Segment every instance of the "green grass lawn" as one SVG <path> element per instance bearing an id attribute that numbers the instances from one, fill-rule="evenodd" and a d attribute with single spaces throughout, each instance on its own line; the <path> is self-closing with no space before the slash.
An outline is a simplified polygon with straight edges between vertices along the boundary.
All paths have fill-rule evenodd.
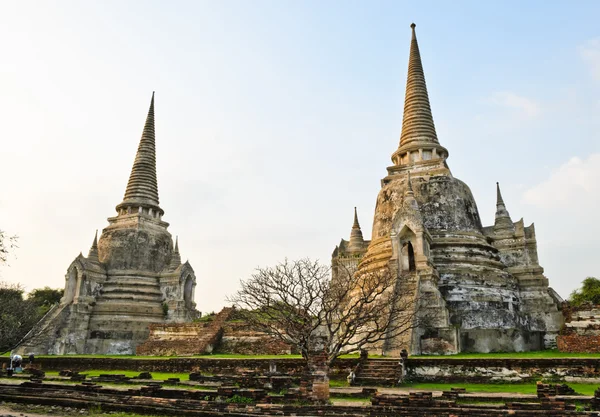
<path id="1" fill-rule="evenodd" d="M 347 380 L 331 380 L 330 379 L 329 384 L 331 388 L 336 388 L 349 387 Z"/>

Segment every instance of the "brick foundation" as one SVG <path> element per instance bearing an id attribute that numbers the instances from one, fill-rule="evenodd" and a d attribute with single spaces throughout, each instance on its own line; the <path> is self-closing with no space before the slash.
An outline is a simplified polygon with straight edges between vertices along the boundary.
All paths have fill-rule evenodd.
<path id="1" fill-rule="evenodd" d="M 592 353 L 600 353 L 600 336 L 571 334 L 572 335 L 559 335 L 557 338 L 557 345 L 560 352 L 570 352 L 575 353 L 579 352 Z"/>

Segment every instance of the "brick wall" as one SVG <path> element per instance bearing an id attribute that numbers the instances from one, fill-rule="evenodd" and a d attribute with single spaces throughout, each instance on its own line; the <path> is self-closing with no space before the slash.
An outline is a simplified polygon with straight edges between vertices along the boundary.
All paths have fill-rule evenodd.
<path id="1" fill-rule="evenodd" d="M 594 335 L 586 335 L 571 334 L 567 335 L 559 335 L 557 338 L 557 346 L 560 352 L 571 352 L 600 353 L 600 336 Z"/>
<path id="2" fill-rule="evenodd" d="M 448 358 L 432 359 L 409 358 L 407 362 L 407 377 L 414 382 L 487 382 L 494 381 L 535 382 L 543 378 L 549 378 L 559 381 L 567 377 L 600 378 L 600 370 L 598 366 L 598 359 L 592 358 L 521 359 L 452 359 Z M 270 363 L 275 363 L 278 372 L 299 376 L 305 370 L 305 362 L 301 359 L 221 359 L 199 358 L 142 359 L 118 358 L 94 358 L 53 356 L 36 358 L 43 370 L 58 370 L 69 369 L 76 371 L 84 371 L 92 369 L 105 370 L 127 370 L 155 372 L 201 372 L 216 375 L 238 375 L 243 372 L 252 371 L 263 373 L 269 372 Z M 336 379 L 345 379 L 350 369 L 354 369 L 360 359 L 337 359 L 329 376 Z M 1 357 L 0 363 L 9 363 L 9 357 Z"/>
<path id="3" fill-rule="evenodd" d="M 175 356 L 173 355 L 188 356 L 206 353 L 212 353 L 215 347 L 220 341 L 223 331 L 223 324 L 228 319 L 232 312 L 232 308 L 224 308 L 221 312 L 217 314 L 213 321 L 208 323 L 158 323 L 149 325 L 150 334 L 148 340 L 138 346 L 136 351 L 138 355 Z"/>
<path id="4" fill-rule="evenodd" d="M 560 334 L 557 338 L 557 346 L 559 351 L 575 353 L 600 353 L 600 306 L 590 305 L 584 305 L 575 307 L 565 304 L 562 309 L 565 320 L 565 324 Z"/>
<path id="5" fill-rule="evenodd" d="M 295 353 L 293 346 L 269 335 L 255 330 L 245 322 L 231 321 L 223 324 L 223 334 L 220 342 L 216 349 L 217 353 L 237 354 L 252 355 L 259 354 L 278 355 Z"/>
<path id="6" fill-rule="evenodd" d="M 305 369 L 305 361 L 301 359 L 226 359 L 192 358 L 146 359 L 116 358 L 96 358 L 57 356 L 36 357 L 36 361 L 44 371 L 57 371 L 69 369 L 74 371 L 99 370 L 131 370 L 136 371 L 186 373 L 191 372 L 199 372 L 211 374 L 232 375 L 238 375 L 243 372 L 252 371 L 260 373 L 268 373 L 271 363 L 275 364 L 278 372 L 293 375 L 301 375 Z M 357 365 L 359 358 L 354 359 L 338 359 L 330 371 L 330 375 L 335 378 L 345 378 L 351 369 Z M 0 357 L 0 364 L 4 363 L 8 364 L 10 360 L 8 357 Z"/>

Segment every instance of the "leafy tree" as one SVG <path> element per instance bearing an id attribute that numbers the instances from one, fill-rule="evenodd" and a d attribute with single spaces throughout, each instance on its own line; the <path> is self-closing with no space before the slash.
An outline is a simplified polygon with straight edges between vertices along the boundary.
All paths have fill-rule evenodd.
<path id="1" fill-rule="evenodd" d="M 18 284 L 12 284 L 0 281 L 0 353 L 11 349 L 31 330 L 34 325 L 41 317 L 36 305 L 24 299 L 24 288 Z"/>
<path id="2" fill-rule="evenodd" d="M 600 280 L 594 277 L 588 277 L 583 280 L 581 288 L 574 291 L 570 294 L 569 302 L 573 305 L 577 306 L 588 303 L 595 305 L 600 305 Z"/>
<path id="3" fill-rule="evenodd" d="M 39 289 L 35 289 L 28 294 L 27 301 L 33 303 L 38 309 L 41 315 L 45 314 L 52 306 L 60 302 L 61 298 L 63 297 L 64 291 L 63 289 L 53 289 L 47 286 Z"/>
<path id="4" fill-rule="evenodd" d="M 359 274 L 347 270 L 343 279 L 331 280 L 331 269 L 307 258 L 297 261 L 285 261 L 271 268 L 260 268 L 247 280 L 241 282 L 241 289 L 229 299 L 239 311 L 240 315 L 253 327 L 297 347 L 307 361 L 311 354 L 311 342 L 313 335 L 325 336 L 329 366 L 340 355 L 383 343 L 394 339 L 415 327 L 425 324 L 425 318 L 417 312 L 419 303 L 412 295 L 409 288 L 397 285 L 397 276 L 383 272 Z"/>

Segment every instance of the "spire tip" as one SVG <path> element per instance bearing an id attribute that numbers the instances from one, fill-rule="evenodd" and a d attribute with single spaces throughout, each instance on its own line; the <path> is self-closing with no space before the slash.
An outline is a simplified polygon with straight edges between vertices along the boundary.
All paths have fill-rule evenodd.
<path id="1" fill-rule="evenodd" d="M 414 30 L 416 26 L 417 25 L 413 22 L 412 24 L 411 22 L 410 28 Z"/>

